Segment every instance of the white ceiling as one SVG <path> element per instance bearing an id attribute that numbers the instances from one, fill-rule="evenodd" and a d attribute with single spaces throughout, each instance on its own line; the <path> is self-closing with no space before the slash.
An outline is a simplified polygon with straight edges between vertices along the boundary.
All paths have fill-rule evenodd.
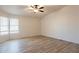
<path id="1" fill-rule="evenodd" d="M 42 14 L 41 12 L 35 13 L 32 11 L 28 9 L 27 5 L 1 5 L 0 7 L 0 11 L 1 10 L 9 14 L 15 15 L 26 16 L 36 17 L 40 17 L 40 18 L 45 16 L 46 15 L 50 13 L 58 10 L 64 7 L 64 5 L 42 5 L 46 8 L 44 8 L 44 12 Z M 26 11 L 25 9 L 26 7 Z"/>

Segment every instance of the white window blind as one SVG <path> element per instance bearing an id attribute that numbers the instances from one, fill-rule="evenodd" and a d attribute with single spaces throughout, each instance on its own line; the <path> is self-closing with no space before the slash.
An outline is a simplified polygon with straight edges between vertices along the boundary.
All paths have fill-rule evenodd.
<path id="1" fill-rule="evenodd" d="M 19 20 L 15 18 L 11 18 L 10 21 L 10 33 L 18 33 L 19 31 Z"/>
<path id="2" fill-rule="evenodd" d="M 10 33 L 10 34 L 13 33 L 19 33 L 19 20 L 16 18 L 12 18 L 4 17 L 0 16 L 0 35 L 6 35 Z"/>

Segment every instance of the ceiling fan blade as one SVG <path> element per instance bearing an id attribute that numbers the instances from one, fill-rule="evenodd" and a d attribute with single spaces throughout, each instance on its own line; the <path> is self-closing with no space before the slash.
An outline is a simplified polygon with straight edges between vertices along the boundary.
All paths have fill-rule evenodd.
<path id="1" fill-rule="evenodd" d="M 39 10 L 41 12 L 45 12 L 43 10 Z"/>
<path id="2" fill-rule="evenodd" d="M 41 7 L 38 9 L 43 9 L 45 7 Z"/>
<path id="3" fill-rule="evenodd" d="M 34 8 L 32 5 L 30 7 Z"/>
<path id="4" fill-rule="evenodd" d="M 35 8 L 38 8 L 38 5 L 35 5 Z"/>

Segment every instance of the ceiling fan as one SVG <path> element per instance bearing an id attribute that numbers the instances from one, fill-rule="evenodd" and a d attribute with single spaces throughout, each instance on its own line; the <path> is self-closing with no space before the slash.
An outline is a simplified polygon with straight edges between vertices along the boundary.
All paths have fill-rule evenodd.
<path id="1" fill-rule="evenodd" d="M 44 7 L 43 6 L 37 5 L 32 5 L 28 8 L 31 9 L 35 12 L 33 13 L 40 12 L 44 12 L 43 8 L 44 10 Z"/>

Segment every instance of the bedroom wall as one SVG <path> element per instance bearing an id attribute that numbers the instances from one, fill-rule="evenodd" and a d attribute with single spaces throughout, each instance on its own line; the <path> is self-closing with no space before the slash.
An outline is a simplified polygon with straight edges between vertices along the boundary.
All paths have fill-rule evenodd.
<path id="1" fill-rule="evenodd" d="M 32 17 L 20 16 L 16 16 L 10 15 L 6 13 L 2 12 L 0 12 L 0 16 L 13 17 L 17 18 L 16 17 L 19 19 L 19 25 L 20 23 L 19 28 L 20 32 L 16 34 L 12 34 L 10 35 L 10 39 L 14 39 L 26 37 L 38 35 L 40 35 L 40 19 L 38 18 Z M 9 36 L 7 35 L 0 35 L 0 42 L 2 42 L 8 40 L 9 40 Z"/>
<path id="2" fill-rule="evenodd" d="M 64 40 L 72 42 L 77 43 L 79 44 L 79 6 L 67 6 L 65 7 L 60 10 L 56 12 L 54 12 L 44 17 L 41 21 L 41 31 L 42 35 L 50 37 Z"/>
<path id="3" fill-rule="evenodd" d="M 20 28 L 20 33 L 13 35 L 15 34 L 11 35 L 12 40 L 13 39 L 20 38 L 32 36 L 40 35 L 41 31 L 40 33 L 40 19 L 31 17 L 21 17 L 20 15 L 19 19 L 19 23 L 20 25 L 19 30 Z"/>

